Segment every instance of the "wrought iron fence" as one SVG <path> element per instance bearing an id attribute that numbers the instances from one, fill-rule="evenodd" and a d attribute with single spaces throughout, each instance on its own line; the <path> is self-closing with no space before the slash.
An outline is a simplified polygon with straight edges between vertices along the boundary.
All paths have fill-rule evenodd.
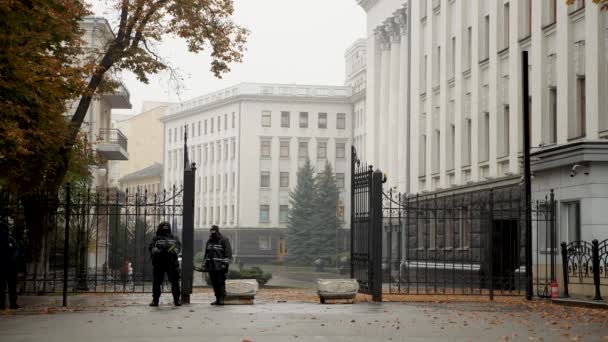
<path id="1" fill-rule="evenodd" d="M 108 189 L 95 191 L 68 187 L 54 195 L 21 196 L 0 190 L 0 218 L 19 243 L 22 257 L 20 261 L 18 291 L 22 293 L 81 292 L 152 292 L 152 267 L 147 247 L 160 221 L 169 221 L 176 232 L 182 221 L 183 207 L 182 190 L 173 189 L 159 193 L 138 192 L 132 193 Z"/>
<path id="2" fill-rule="evenodd" d="M 584 287 L 593 287 L 594 296 L 594 300 L 602 300 L 601 292 L 601 288 L 608 287 L 608 276 L 607 272 L 608 262 L 608 239 L 601 241 L 595 239 L 590 243 L 586 241 L 561 242 L 561 248 L 564 285 L 564 297 L 570 297 L 569 291 L 570 285 L 576 285 Z"/>

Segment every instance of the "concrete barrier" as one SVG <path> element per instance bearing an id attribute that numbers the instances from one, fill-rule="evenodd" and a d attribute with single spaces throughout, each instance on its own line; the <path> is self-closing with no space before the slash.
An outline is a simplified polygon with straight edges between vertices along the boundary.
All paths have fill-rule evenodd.
<path id="1" fill-rule="evenodd" d="M 257 280 L 253 279 L 234 279 L 230 280 L 226 280 L 226 291 L 225 304 L 230 305 L 249 305 L 254 304 L 255 294 L 256 296 L 259 286 Z"/>
<path id="2" fill-rule="evenodd" d="M 321 304 L 340 303 L 354 303 L 359 287 L 357 280 L 353 279 L 317 279 L 317 291 Z"/>

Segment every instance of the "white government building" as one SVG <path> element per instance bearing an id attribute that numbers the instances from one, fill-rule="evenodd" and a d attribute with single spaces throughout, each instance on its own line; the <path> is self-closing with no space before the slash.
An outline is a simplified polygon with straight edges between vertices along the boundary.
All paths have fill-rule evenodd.
<path id="1" fill-rule="evenodd" d="M 345 222 L 344 227 L 349 227 L 349 208 L 350 160 L 352 116 L 351 91 L 349 87 L 316 86 L 312 85 L 243 83 L 171 106 L 168 114 L 161 119 L 164 124 L 164 162 L 163 187 L 181 186 L 183 174 L 184 129 L 188 130 L 189 160 L 196 163 L 195 216 L 195 251 L 201 251 L 211 225 L 216 223 L 230 239 L 236 256 L 241 260 L 252 261 L 276 260 L 286 256 L 285 231 L 290 200 L 289 193 L 296 185 L 298 168 L 308 156 L 316 169 L 322 169 L 327 161 L 333 166 L 340 190 L 339 212 Z"/>
<path id="2" fill-rule="evenodd" d="M 590 1 L 579 0 L 568 6 L 564 0 L 415 0 L 356 0 L 367 13 L 367 81 L 365 130 L 362 148 L 367 161 L 387 172 L 390 185 L 410 194 L 457 188 L 461 190 L 515 180 L 521 175 L 520 157 L 522 153 L 522 51 L 529 51 L 532 163 L 534 196 L 542 196 L 554 188 L 557 201 L 558 241 L 603 239 L 608 237 L 608 128 L 608 14 Z"/>

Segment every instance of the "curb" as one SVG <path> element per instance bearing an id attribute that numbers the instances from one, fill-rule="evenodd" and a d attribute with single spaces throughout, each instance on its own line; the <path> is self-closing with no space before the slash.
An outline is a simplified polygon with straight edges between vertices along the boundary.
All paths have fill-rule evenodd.
<path id="1" fill-rule="evenodd" d="M 601 309 L 608 310 L 608 303 L 604 301 L 600 301 L 586 300 L 576 299 L 561 298 L 557 299 L 552 299 L 551 301 L 553 304 L 567 306 L 583 307 L 588 308 Z"/>

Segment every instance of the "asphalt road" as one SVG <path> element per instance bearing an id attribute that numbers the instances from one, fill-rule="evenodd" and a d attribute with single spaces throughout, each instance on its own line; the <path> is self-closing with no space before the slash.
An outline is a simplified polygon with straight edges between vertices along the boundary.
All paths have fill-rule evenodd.
<path id="1" fill-rule="evenodd" d="M 285 303 L 270 296 L 252 306 L 235 306 L 213 307 L 208 305 L 209 295 L 201 294 L 193 298 L 194 304 L 177 308 L 171 305 L 166 295 L 160 308 L 151 308 L 146 305 L 148 295 L 118 297 L 107 302 L 90 304 L 90 300 L 70 299 L 74 304 L 69 310 L 53 309 L 45 304 L 15 312 L 3 312 L 0 316 L 0 340 L 4 342 L 15 341 L 55 342 L 78 341 L 94 342 L 99 341 L 252 341 L 512 341 L 608 341 L 608 310 L 586 309 L 558 306 L 545 303 L 464 303 L 454 302 L 410 303 L 359 303 L 352 305 L 324 305 L 292 299 Z"/>

